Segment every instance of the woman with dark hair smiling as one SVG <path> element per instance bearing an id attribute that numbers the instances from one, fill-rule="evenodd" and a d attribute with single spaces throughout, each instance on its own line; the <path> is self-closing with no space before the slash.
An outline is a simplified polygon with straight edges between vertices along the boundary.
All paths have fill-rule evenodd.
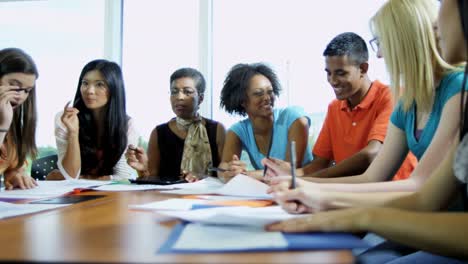
<path id="1" fill-rule="evenodd" d="M 14 48 L 7 48 L 0 51 L 0 157 L 0 174 L 4 174 L 5 180 L 5 189 L 11 189 L 18 187 L 22 189 L 33 188 L 37 183 L 28 175 L 24 171 L 27 155 L 34 159 L 37 153 L 35 140 L 36 118 L 36 96 L 35 87 L 38 76 L 38 70 L 32 58 L 22 50 Z"/>
<path id="2" fill-rule="evenodd" d="M 132 120 L 126 113 L 125 90 L 121 69 L 116 63 L 105 60 L 95 60 L 88 63 L 83 69 L 80 75 L 73 107 L 66 106 L 63 112 L 57 115 L 55 133 L 58 151 L 58 166 L 64 179 L 76 178 L 85 178 L 107 180 L 126 178 L 132 178 L 133 170 L 127 165 L 124 155 L 125 150 L 129 144 L 137 145 L 138 135 L 135 130 Z"/>
<path id="3" fill-rule="evenodd" d="M 289 107 L 282 109 L 274 109 L 274 103 L 281 89 L 279 81 L 273 70 L 265 64 L 259 63 L 252 64 L 239 64 L 234 66 L 227 75 L 221 93 L 221 105 L 229 114 L 236 114 L 249 117 L 233 125 L 228 132 L 227 135 L 220 166 L 226 172 L 218 172 L 218 176 L 225 181 L 234 176 L 241 173 L 257 178 L 261 178 L 263 173 L 262 159 L 269 156 L 285 160 L 290 160 L 289 145 L 291 141 L 296 141 L 296 167 L 301 167 L 312 160 L 311 150 L 308 141 L 308 135 L 310 120 L 306 115 L 303 110 L 297 107 Z M 239 160 L 242 149 L 248 153 L 251 163 L 256 171 L 248 171 L 245 163 Z"/>

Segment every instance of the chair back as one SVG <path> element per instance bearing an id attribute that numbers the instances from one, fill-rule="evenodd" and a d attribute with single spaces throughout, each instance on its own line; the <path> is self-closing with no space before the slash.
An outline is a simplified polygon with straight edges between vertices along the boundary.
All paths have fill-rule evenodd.
<path id="1" fill-rule="evenodd" d="M 32 162 L 31 171 L 31 177 L 37 180 L 45 180 L 47 175 L 53 170 L 58 168 L 57 165 L 58 156 L 55 154 L 53 155 L 47 156 L 37 159 Z"/>

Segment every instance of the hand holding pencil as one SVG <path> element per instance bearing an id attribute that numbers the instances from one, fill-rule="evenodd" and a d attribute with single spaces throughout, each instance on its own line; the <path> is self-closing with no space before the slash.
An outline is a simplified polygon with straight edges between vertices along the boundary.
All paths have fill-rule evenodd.
<path id="1" fill-rule="evenodd" d="M 131 167 L 139 172 L 139 174 L 141 173 L 145 174 L 146 173 L 143 173 L 148 171 L 148 159 L 147 155 L 142 147 L 137 147 L 131 144 L 130 144 L 125 154 L 125 156 L 127 160 L 127 164 Z M 149 176 L 147 175 L 140 175 L 143 176 Z"/>

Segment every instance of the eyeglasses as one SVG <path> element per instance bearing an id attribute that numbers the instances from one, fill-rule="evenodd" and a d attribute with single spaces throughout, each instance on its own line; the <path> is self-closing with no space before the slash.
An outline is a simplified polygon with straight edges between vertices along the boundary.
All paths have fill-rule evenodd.
<path id="1" fill-rule="evenodd" d="M 13 86 L 17 86 L 19 88 L 14 89 L 10 89 L 11 91 L 20 92 L 24 91 L 26 93 L 24 94 L 29 94 L 32 90 L 35 87 L 28 87 L 20 88 L 24 85 L 19 81 L 17 80 L 11 80 L 11 82 L 9 82 L 9 85 Z"/>
<path id="2" fill-rule="evenodd" d="M 274 92 L 273 90 L 269 90 L 265 91 L 261 90 L 259 91 L 255 91 L 255 92 L 251 94 L 256 97 L 264 97 L 265 95 L 266 94 L 271 97 L 274 96 Z"/>
<path id="3" fill-rule="evenodd" d="M 33 87 L 29 87 L 31 88 L 25 88 L 11 89 L 11 91 L 14 91 L 19 92 L 23 91 L 27 94 L 28 94 L 32 91 Z"/>
<path id="4" fill-rule="evenodd" d="M 176 89 L 170 89 L 170 95 L 172 96 L 176 96 L 181 92 L 186 96 L 191 96 L 195 94 L 195 90 L 189 89 L 180 89 L 182 90 Z"/>
<path id="5" fill-rule="evenodd" d="M 380 47 L 380 42 L 378 37 L 375 37 L 369 41 L 369 43 L 373 51 L 377 53 Z"/>

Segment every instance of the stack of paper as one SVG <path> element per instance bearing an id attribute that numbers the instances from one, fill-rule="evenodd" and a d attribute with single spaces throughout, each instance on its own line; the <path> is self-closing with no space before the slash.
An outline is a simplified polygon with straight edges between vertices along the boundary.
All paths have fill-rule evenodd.
<path id="1" fill-rule="evenodd" d="M 180 194 L 186 195 L 189 194 L 215 194 L 235 196 L 247 197 L 255 199 L 272 199 L 271 195 L 267 194 L 266 192 L 269 186 L 257 180 L 245 175 L 239 174 L 232 179 L 227 183 L 223 185 L 220 181 L 214 178 L 210 178 L 210 180 L 205 182 L 200 181 L 200 182 L 184 184 L 185 189 L 181 190 L 163 191 L 163 193 Z"/>
<path id="2" fill-rule="evenodd" d="M 264 183 L 245 175 L 239 174 L 232 179 L 226 184 L 214 193 L 216 194 L 225 195 L 240 196 L 253 198 L 270 199 L 273 197 L 267 193 L 269 186 Z"/>
<path id="3" fill-rule="evenodd" d="M 194 205 L 199 204 L 203 204 L 206 202 L 205 201 L 198 199 L 179 199 L 175 198 L 177 199 L 170 199 L 143 204 L 139 205 L 130 205 L 129 208 L 134 209 L 140 210 L 159 211 L 165 210 L 176 211 L 186 211 L 190 210 L 193 206 Z"/>
<path id="4" fill-rule="evenodd" d="M 169 237 L 159 250 L 159 253 L 214 253 L 245 252 L 297 250 L 319 250 L 342 249 L 365 248 L 370 246 L 361 239 L 350 234 L 342 233 L 291 233 L 267 232 L 260 227 L 244 226 L 231 226 L 209 225 L 186 223 L 181 223 L 174 228 Z"/>
<path id="5" fill-rule="evenodd" d="M 248 250 L 254 248 L 283 249 L 288 247 L 288 243 L 281 232 L 265 232 L 264 228 L 252 227 L 213 226 L 197 224 L 187 224 L 181 233 L 179 238 L 172 248 L 174 250 L 193 250 L 202 251 L 207 250 L 214 251 L 237 250 Z M 204 238 L 202 243 L 199 238 Z"/>
<path id="6" fill-rule="evenodd" d="M 176 198 L 153 202 L 137 205 L 130 205 L 129 208 L 138 210 L 159 211 L 169 210 L 170 211 L 187 211 L 193 209 L 194 207 L 203 208 L 219 206 L 233 206 L 256 207 L 263 207 L 272 205 L 274 203 L 272 201 L 260 200 L 249 200 L 244 197 L 237 198 L 235 197 L 229 196 L 228 199 L 218 199 L 214 200 L 208 199 L 199 199 L 194 196 L 194 199 L 182 198 Z M 225 197 L 223 196 L 215 196 L 218 197 Z"/>
<path id="7" fill-rule="evenodd" d="M 28 189 L 22 190 L 18 189 L 0 192 L 0 198 L 15 199 L 34 199 L 49 198 L 58 196 L 66 194 L 72 192 L 76 188 L 89 188 L 104 185 L 112 183 L 108 181 L 84 180 L 64 180 L 62 181 L 37 181 L 38 186 L 32 189 Z"/>
<path id="8" fill-rule="evenodd" d="M 262 227 L 268 224 L 305 215 L 293 215 L 286 212 L 278 206 L 260 207 L 246 207 L 230 206 L 228 207 L 216 207 L 196 210 L 184 211 L 158 211 L 158 214 L 166 217 L 170 217 L 192 222 L 207 224 L 228 225 L 234 225 L 253 226 Z"/>
<path id="9" fill-rule="evenodd" d="M 4 218 L 11 217 L 38 212 L 57 208 L 66 206 L 68 205 L 60 204 L 14 204 L 10 203 L 0 202 L 0 219 Z"/>
<path id="10" fill-rule="evenodd" d="M 111 184 L 107 185 L 104 185 L 93 188 L 94 190 L 101 191 L 134 191 L 153 190 L 170 190 L 175 188 L 170 186 L 172 185 L 164 185 L 144 184 Z"/>

